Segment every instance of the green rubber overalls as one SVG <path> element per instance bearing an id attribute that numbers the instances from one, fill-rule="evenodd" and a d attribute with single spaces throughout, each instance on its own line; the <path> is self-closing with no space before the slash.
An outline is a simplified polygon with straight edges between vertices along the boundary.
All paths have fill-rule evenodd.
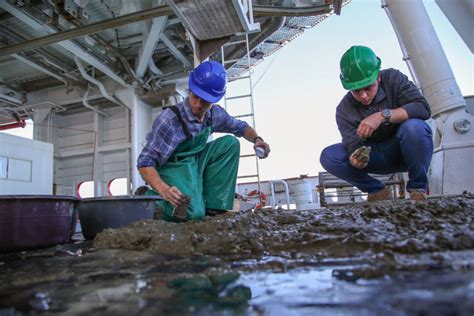
<path id="1" fill-rule="evenodd" d="M 187 220 L 202 220 L 205 215 L 206 209 L 229 210 L 233 208 L 234 197 L 240 154 L 240 143 L 235 137 L 228 135 L 207 143 L 208 138 L 212 132 L 212 123 L 196 136 L 192 137 L 181 117 L 179 110 L 175 107 L 168 107 L 174 112 L 181 124 L 187 139 L 179 145 L 165 164 L 156 168 L 160 176 L 169 186 L 175 186 L 185 195 L 191 198 L 186 214 Z M 175 221 L 172 215 L 173 207 L 169 202 L 163 200 L 156 202 L 163 213 L 163 219 L 169 221 Z M 156 191 L 150 190 L 144 195 L 158 195 Z"/>

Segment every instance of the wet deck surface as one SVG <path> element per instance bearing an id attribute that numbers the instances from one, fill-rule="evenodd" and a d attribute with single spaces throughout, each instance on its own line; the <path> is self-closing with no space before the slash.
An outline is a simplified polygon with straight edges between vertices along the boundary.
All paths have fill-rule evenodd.
<path id="1" fill-rule="evenodd" d="M 363 203 L 350 206 L 311 211 L 268 210 L 208 218 L 205 222 L 177 224 L 160 221 L 143 221 L 122 229 L 103 231 L 94 241 L 71 244 L 56 248 L 0 255 L 0 315 L 32 314 L 105 315 L 188 315 L 457 315 L 472 315 L 474 311 L 474 201 L 472 194 L 417 203 L 406 201 L 371 204 Z M 83 256 L 76 256 L 78 248 Z"/>

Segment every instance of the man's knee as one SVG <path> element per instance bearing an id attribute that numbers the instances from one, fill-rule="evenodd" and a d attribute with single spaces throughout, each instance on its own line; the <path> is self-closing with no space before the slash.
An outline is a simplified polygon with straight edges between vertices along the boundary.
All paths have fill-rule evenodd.
<path id="1" fill-rule="evenodd" d="M 325 147 L 327 148 L 324 148 L 320 155 L 320 162 L 323 167 L 323 168 L 327 170 L 327 165 L 329 164 L 330 158 L 330 150 L 327 149 L 330 147 Z"/>
<path id="2" fill-rule="evenodd" d="M 239 140 L 235 137 L 231 135 L 226 135 L 222 137 L 221 137 L 214 141 L 219 142 L 223 145 L 224 149 L 225 147 L 228 151 L 235 152 L 238 154 L 240 154 L 240 144 Z"/>
<path id="3" fill-rule="evenodd" d="M 398 132 L 406 136 L 422 136 L 431 137 L 432 133 L 431 129 L 428 124 L 424 121 L 419 119 L 408 119 L 401 124 Z"/>
<path id="4" fill-rule="evenodd" d="M 342 144 L 334 144 L 323 149 L 320 156 L 320 162 L 324 169 L 330 172 L 333 168 L 333 166 L 342 160 L 343 149 L 341 152 L 341 150 Z"/>
<path id="5" fill-rule="evenodd" d="M 235 137 L 231 135 L 225 135 L 227 136 L 223 136 L 223 137 L 228 145 L 229 146 L 233 148 L 239 148 L 240 150 L 240 144 L 239 140 Z"/>
<path id="6" fill-rule="evenodd" d="M 239 147 L 240 149 L 240 141 L 235 137 L 231 135 L 228 135 L 224 136 L 224 138 L 228 138 L 228 142 L 230 143 L 232 147 Z"/>

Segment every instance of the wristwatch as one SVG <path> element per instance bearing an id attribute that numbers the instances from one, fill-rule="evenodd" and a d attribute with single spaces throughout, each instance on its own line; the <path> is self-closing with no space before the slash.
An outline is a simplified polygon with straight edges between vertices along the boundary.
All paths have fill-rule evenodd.
<path id="1" fill-rule="evenodd" d="M 384 119 L 384 123 L 390 123 L 390 119 L 392 114 L 392 111 L 389 109 L 383 109 L 381 113 Z"/>

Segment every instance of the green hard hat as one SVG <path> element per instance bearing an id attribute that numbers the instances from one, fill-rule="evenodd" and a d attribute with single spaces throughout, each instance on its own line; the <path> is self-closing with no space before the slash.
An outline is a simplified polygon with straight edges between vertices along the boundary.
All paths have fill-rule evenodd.
<path id="1" fill-rule="evenodd" d="M 343 86 L 346 90 L 356 90 L 370 85 L 376 80 L 380 70 L 381 61 L 370 48 L 363 46 L 353 46 L 345 52 L 340 61 L 340 79 Z"/>

